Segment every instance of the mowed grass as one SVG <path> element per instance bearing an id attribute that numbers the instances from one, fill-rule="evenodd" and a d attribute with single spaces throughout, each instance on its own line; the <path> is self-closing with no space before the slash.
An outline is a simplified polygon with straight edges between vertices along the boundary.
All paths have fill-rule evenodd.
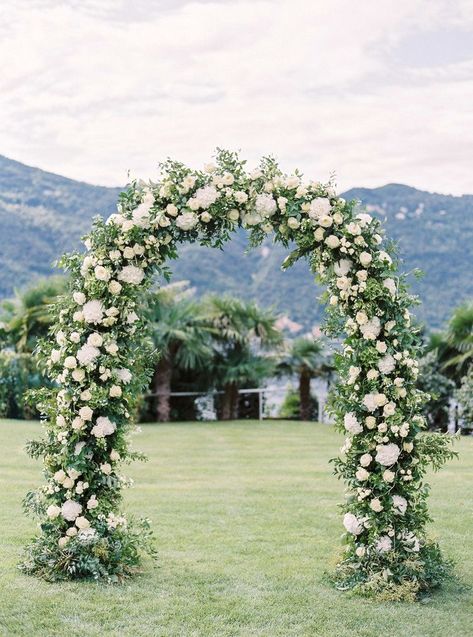
<path id="1" fill-rule="evenodd" d="M 431 508 L 436 520 L 431 533 L 439 537 L 445 552 L 457 561 L 457 573 L 462 584 L 452 583 L 423 604 L 376 603 L 335 591 L 324 580 L 323 572 L 332 568 L 340 547 L 341 521 L 337 505 L 343 498 L 343 486 L 332 475 L 328 460 L 336 454 L 342 440 L 330 427 L 318 424 L 279 422 L 196 423 L 143 426 L 142 434 L 135 439 L 135 447 L 146 451 L 151 461 L 126 468 L 137 484 L 126 495 L 125 510 L 151 517 L 159 545 L 159 561 L 156 567 L 148 560 L 143 573 L 121 587 L 86 583 L 49 584 L 20 574 L 16 567 L 22 546 L 35 531 L 35 524 L 22 513 L 21 500 L 25 492 L 41 482 L 40 465 L 28 459 L 23 450 L 25 441 L 40 434 L 40 425 L 30 422 L 0 421 L 0 634 L 42 637 L 77 635 L 84 637 L 264 637 L 437 637 L 473 635 L 472 577 L 473 439 L 463 439 L 456 445 L 462 456 L 432 478 Z"/>

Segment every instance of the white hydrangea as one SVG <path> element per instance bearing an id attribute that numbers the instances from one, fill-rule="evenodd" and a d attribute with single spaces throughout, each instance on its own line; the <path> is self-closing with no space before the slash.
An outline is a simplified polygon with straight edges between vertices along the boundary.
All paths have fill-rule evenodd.
<path id="1" fill-rule="evenodd" d="M 346 276 L 350 270 L 352 266 L 353 265 L 351 260 L 347 259 L 341 259 L 340 261 L 336 262 L 334 266 L 334 270 L 338 277 L 339 276 Z"/>
<path id="2" fill-rule="evenodd" d="M 321 217 L 330 213 L 331 207 L 330 200 L 327 198 L 317 197 L 311 201 L 309 210 L 307 215 L 312 219 L 317 219 Z"/>
<path id="3" fill-rule="evenodd" d="M 179 215 L 176 219 L 176 226 L 182 230 L 187 231 L 193 229 L 197 225 L 198 221 L 198 217 L 195 213 L 191 212 L 186 212 Z"/>
<path id="4" fill-rule="evenodd" d="M 383 283 L 383 285 L 390 293 L 392 297 L 396 297 L 396 284 L 393 278 L 386 278 Z"/>
<path id="5" fill-rule="evenodd" d="M 98 438 L 103 438 L 114 433 L 116 429 L 116 424 L 107 417 L 97 417 L 96 423 L 91 430 L 92 435 Z"/>
<path id="6" fill-rule="evenodd" d="M 104 313 L 104 306 L 100 300 L 92 300 L 87 302 L 83 305 L 82 312 L 84 319 L 87 323 L 95 324 L 99 324 L 102 322 Z"/>
<path id="7" fill-rule="evenodd" d="M 392 542 L 391 538 L 387 535 L 384 535 L 379 538 L 376 543 L 376 550 L 380 553 L 384 553 L 389 552 L 392 548 Z"/>
<path id="8" fill-rule="evenodd" d="M 118 279 L 123 282 L 131 284 L 138 285 L 143 281 L 145 275 L 143 269 L 133 265 L 129 265 L 124 267 L 118 275 Z"/>
<path id="9" fill-rule="evenodd" d="M 393 502 L 393 506 L 397 513 L 404 515 L 407 509 L 407 504 L 408 506 L 407 500 L 403 497 L 398 495 L 394 495 L 392 498 Z"/>
<path id="10" fill-rule="evenodd" d="M 357 419 L 355 413 L 350 412 L 344 415 L 344 425 L 346 430 L 354 435 L 362 432 L 363 428 Z"/>
<path id="11" fill-rule="evenodd" d="M 387 375 L 391 373 L 395 369 L 396 363 L 395 359 L 390 355 L 388 354 L 379 361 L 377 365 L 379 370 L 382 374 Z"/>
<path id="12" fill-rule="evenodd" d="M 115 373 L 119 380 L 125 384 L 127 384 L 131 381 L 132 377 L 132 375 L 129 369 L 125 368 L 115 369 Z"/>
<path id="13" fill-rule="evenodd" d="M 345 513 L 343 520 L 343 524 L 346 530 L 353 535 L 357 536 L 357 535 L 361 534 L 363 530 L 363 526 L 361 522 L 354 514 L 350 513 Z"/>
<path id="14" fill-rule="evenodd" d="M 76 356 L 80 364 L 86 366 L 93 362 L 100 354 L 100 350 L 93 346 L 88 344 L 84 344 L 78 351 Z"/>
<path id="15" fill-rule="evenodd" d="M 396 463 L 399 457 L 400 453 L 400 448 L 394 443 L 389 443 L 384 445 L 379 445 L 376 447 L 377 451 L 375 458 L 376 462 L 384 466 L 391 466 Z"/>
<path id="16" fill-rule="evenodd" d="M 206 209 L 216 202 L 219 197 L 219 193 L 217 189 L 213 186 L 208 185 L 197 190 L 193 198 L 198 201 L 198 208 Z"/>
<path id="17" fill-rule="evenodd" d="M 64 519 L 68 521 L 74 521 L 81 514 L 82 510 L 82 505 L 76 501 L 70 500 L 66 500 L 63 504 L 61 508 L 61 513 Z"/>
<path id="18" fill-rule="evenodd" d="M 266 218 L 274 215 L 277 209 L 277 204 L 274 198 L 270 194 L 264 193 L 260 194 L 256 197 L 255 206 L 256 211 L 262 216 Z"/>
<path id="19" fill-rule="evenodd" d="M 381 330 L 381 323 L 379 317 L 373 317 L 364 324 L 360 326 L 360 331 L 362 334 L 364 339 L 369 340 L 375 340 L 378 336 Z"/>

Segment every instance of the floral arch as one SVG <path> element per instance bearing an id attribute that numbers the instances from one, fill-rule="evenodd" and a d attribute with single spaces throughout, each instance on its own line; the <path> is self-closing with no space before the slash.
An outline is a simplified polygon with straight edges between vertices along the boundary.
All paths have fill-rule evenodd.
<path id="1" fill-rule="evenodd" d="M 303 255 L 326 288 L 328 334 L 344 334 L 344 344 L 336 359 L 340 381 L 331 400 L 337 428 L 347 435 L 341 457 L 335 460 L 335 471 L 347 484 L 347 496 L 343 511 L 345 549 L 334 577 L 339 587 L 370 591 L 377 587 L 407 590 L 411 595 L 438 584 L 447 567 L 436 544 L 426 538 L 428 486 L 423 482 L 427 464 L 438 466 L 451 454 L 446 437 L 419 435 L 425 424 L 420 411 L 424 397 L 416 390 L 418 338 L 412 326 L 409 306 L 413 304 L 378 221 L 338 196 L 331 184 L 305 183 L 299 171 L 287 177 L 272 158 L 263 159 L 258 169 L 249 173 L 236 154 L 218 150 L 215 163 L 198 172 L 170 159 L 161 166 L 160 182 L 134 182 L 119 197 L 118 212 L 105 221 L 98 217 L 85 241 L 87 253 L 67 255 L 61 265 L 70 272 L 70 294 L 59 301 L 53 340 L 43 346 L 42 356 L 54 386 L 40 391 L 36 399 L 46 417 L 46 435 L 42 441 L 30 443 L 30 455 L 44 458 L 46 485 L 26 497 L 26 503 L 41 517 L 41 534 L 27 547 L 22 569 L 49 579 L 89 578 L 114 580 L 128 575 L 139 563 L 142 550 L 151 550 L 148 522 L 133 523 L 119 513 L 120 493 L 127 480 L 120 474 L 119 464 L 138 456 L 129 450 L 127 441 L 136 397 L 148 379 L 142 347 L 145 324 L 139 314 L 140 296 L 156 271 L 166 272 L 165 260 L 175 257 L 178 243 L 186 241 L 220 247 L 238 226 L 248 227 L 251 245 L 258 245 L 271 232 L 278 243 L 297 246 L 284 263 L 285 268 Z"/>

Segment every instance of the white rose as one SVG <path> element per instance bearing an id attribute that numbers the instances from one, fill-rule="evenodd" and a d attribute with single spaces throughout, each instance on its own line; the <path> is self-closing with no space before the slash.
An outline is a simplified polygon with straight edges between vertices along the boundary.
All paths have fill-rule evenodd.
<path id="1" fill-rule="evenodd" d="M 300 227 L 300 222 L 294 217 L 290 217 L 287 219 L 287 223 L 288 227 L 294 230 Z"/>
<path id="2" fill-rule="evenodd" d="M 357 480 L 362 481 L 364 481 L 368 479 L 370 474 L 369 473 L 366 469 L 361 467 L 362 468 L 358 468 L 355 475 L 356 475 Z"/>
<path id="3" fill-rule="evenodd" d="M 74 292 L 73 294 L 73 298 L 75 302 L 79 305 L 83 305 L 86 301 L 86 297 L 84 293 L 80 292 Z"/>
<path id="4" fill-rule="evenodd" d="M 335 249 L 340 246 L 340 241 L 338 237 L 335 235 L 330 235 L 325 239 L 325 244 L 331 249 Z"/>
<path id="5" fill-rule="evenodd" d="M 92 419 L 93 411 L 90 407 L 86 406 L 83 406 L 79 411 L 79 415 L 81 419 L 85 421 L 89 421 Z"/>
<path id="6" fill-rule="evenodd" d="M 383 507 L 379 499 L 377 498 L 375 498 L 370 501 L 370 508 L 375 512 L 381 512 L 383 509 Z"/>
<path id="7" fill-rule="evenodd" d="M 368 467 L 372 460 L 372 456 L 368 453 L 364 453 L 360 458 L 360 465 L 363 467 Z"/>
<path id="8" fill-rule="evenodd" d="M 107 344 L 105 350 L 110 354 L 114 356 L 115 355 L 116 355 L 119 349 L 119 348 L 116 342 L 112 342 L 108 344 Z"/>
<path id="9" fill-rule="evenodd" d="M 376 449 L 377 449 L 377 453 L 375 459 L 378 463 L 384 466 L 391 466 L 396 463 L 398 459 L 400 454 L 400 450 L 398 446 L 394 443 L 390 443 L 385 445 L 378 445 Z"/>
<path id="10" fill-rule="evenodd" d="M 386 482 L 391 483 L 394 481 L 395 477 L 395 473 L 389 470 L 385 470 L 383 473 L 383 480 Z"/>
<path id="11" fill-rule="evenodd" d="M 53 477 L 58 483 L 62 483 L 66 477 L 66 474 L 63 469 L 56 471 Z"/>
<path id="12" fill-rule="evenodd" d="M 360 253 L 359 258 L 361 264 L 365 267 L 366 267 L 371 263 L 372 259 L 372 255 L 369 253 L 365 251 L 364 251 Z"/>
<path id="13" fill-rule="evenodd" d="M 77 518 L 75 521 L 76 526 L 80 529 L 86 529 L 90 527 L 90 522 L 84 517 L 82 516 Z"/>
<path id="14" fill-rule="evenodd" d="M 95 276 L 98 280 L 104 281 L 108 281 L 110 278 L 110 272 L 107 268 L 103 267 L 105 266 L 97 265 L 94 270 Z"/>
<path id="15" fill-rule="evenodd" d="M 112 468 L 110 464 L 108 463 L 102 463 L 100 466 L 100 470 L 106 475 L 110 475 L 111 471 L 112 473 Z"/>
<path id="16" fill-rule="evenodd" d="M 328 228 L 332 226 L 333 224 L 333 220 L 331 216 L 329 215 L 322 215 L 324 216 L 319 217 L 318 222 L 319 225 L 324 228 Z"/>
<path id="17" fill-rule="evenodd" d="M 248 201 L 248 196 L 246 192 L 240 191 L 236 191 L 234 194 L 235 200 L 239 203 L 246 203 L 247 199 Z"/>
<path id="18" fill-rule="evenodd" d="M 376 425 L 376 419 L 372 416 L 367 416 L 365 419 L 365 423 L 367 428 L 370 429 L 374 429 Z"/>
<path id="19" fill-rule="evenodd" d="M 73 356 L 67 356 L 64 361 L 64 367 L 66 367 L 68 369 L 73 369 L 77 367 L 77 359 Z"/>
<path id="20" fill-rule="evenodd" d="M 50 505 L 47 509 L 46 513 L 49 518 L 54 519 L 58 517 L 61 512 L 61 508 L 55 505 Z"/>
<path id="21" fill-rule="evenodd" d="M 388 402 L 384 407 L 383 412 L 384 416 L 388 417 L 394 415 L 396 408 L 396 404 L 392 402 Z"/>
<path id="22" fill-rule="evenodd" d="M 365 311 L 358 311 L 356 314 L 355 319 L 359 326 L 360 325 L 365 325 L 368 321 L 368 317 Z"/>
<path id="23" fill-rule="evenodd" d="M 115 385 L 110 386 L 109 395 L 111 397 L 120 397 L 122 394 L 122 390 L 119 386 Z"/>
<path id="24" fill-rule="evenodd" d="M 114 295 L 118 295 L 120 292 L 122 288 L 121 284 L 116 280 L 113 280 L 109 283 L 108 288 L 109 292 Z"/>
<path id="25" fill-rule="evenodd" d="M 387 346 L 385 342 L 383 341 L 377 341 L 376 346 L 377 351 L 380 353 L 385 353 L 387 350 Z"/>
<path id="26" fill-rule="evenodd" d="M 86 505 L 88 510 L 92 510 L 98 507 L 98 502 L 95 495 L 92 495 L 89 499 Z"/>
<path id="27" fill-rule="evenodd" d="M 388 253 L 384 251 L 380 251 L 378 255 L 379 259 L 389 264 L 392 264 L 392 260 Z"/>

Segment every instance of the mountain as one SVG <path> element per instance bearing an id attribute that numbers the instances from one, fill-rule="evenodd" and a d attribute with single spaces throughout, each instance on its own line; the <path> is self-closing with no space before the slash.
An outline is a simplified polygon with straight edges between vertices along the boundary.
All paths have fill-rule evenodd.
<path id="1" fill-rule="evenodd" d="M 421 268 L 426 274 L 420 281 L 412 276 L 412 287 L 424 302 L 415 312 L 431 328 L 439 328 L 461 301 L 473 298 L 473 285 L 471 248 L 473 244 L 473 195 L 458 197 L 424 192 L 401 184 L 390 184 L 376 189 L 358 188 L 349 191 L 342 196 L 362 200 L 368 211 L 384 220 L 389 238 L 397 240 L 405 271 Z M 107 215 L 114 210 L 119 189 L 94 186 L 49 173 L 0 156 L 0 222 L 1 226 L 0 281 L 0 297 L 10 296 L 14 289 L 25 285 L 35 277 L 50 274 L 52 262 L 65 251 L 79 247 L 79 238 L 89 229 L 92 217 L 98 214 Z M 320 292 L 316 287 L 305 262 L 298 263 L 285 273 L 279 269 L 286 254 L 284 248 L 268 243 L 247 253 L 246 233 L 241 229 L 223 251 L 183 244 L 179 259 L 171 265 L 175 280 L 187 278 L 199 293 L 208 292 L 229 293 L 256 299 L 262 304 L 274 306 L 293 320 L 307 328 L 320 321 L 323 313 L 317 298 Z"/>

